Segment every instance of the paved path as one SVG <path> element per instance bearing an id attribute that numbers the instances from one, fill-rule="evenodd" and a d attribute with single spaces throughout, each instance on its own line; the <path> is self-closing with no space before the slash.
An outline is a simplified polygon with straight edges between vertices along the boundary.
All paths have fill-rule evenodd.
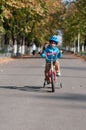
<path id="1" fill-rule="evenodd" d="M 64 54 L 63 58 L 60 60 L 61 66 L 61 70 L 62 76 L 58 78 L 58 84 L 56 85 L 56 89 L 55 93 L 51 93 L 51 89 L 49 86 L 45 88 L 42 88 L 43 84 L 44 77 L 43 71 L 44 73 L 44 59 L 39 58 L 19 59 L 12 61 L 8 63 L 0 64 L 0 130 L 86 130 L 86 77 L 86 62 L 83 60 L 78 58 L 78 59 L 72 55 L 68 54 Z M 60 81 L 62 83 L 62 87 L 61 89 L 59 85 Z"/>

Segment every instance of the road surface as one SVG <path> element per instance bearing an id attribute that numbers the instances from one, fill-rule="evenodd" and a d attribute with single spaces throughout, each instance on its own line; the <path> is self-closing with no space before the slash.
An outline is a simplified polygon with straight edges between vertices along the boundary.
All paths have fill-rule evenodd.
<path id="1" fill-rule="evenodd" d="M 16 59 L 10 62 L 6 63 L 0 64 L 0 130 L 86 130 L 86 61 L 85 61 L 70 54 L 64 54 L 62 59 L 60 59 L 61 69 L 61 74 L 62 76 L 58 78 L 58 82 L 56 85 L 56 89 L 55 93 L 51 93 L 51 89 L 48 85 L 46 88 L 43 88 L 44 74 L 44 70 L 45 60 L 41 58 L 34 58 Z M 60 88 L 60 83 L 62 83 L 62 88 Z"/>

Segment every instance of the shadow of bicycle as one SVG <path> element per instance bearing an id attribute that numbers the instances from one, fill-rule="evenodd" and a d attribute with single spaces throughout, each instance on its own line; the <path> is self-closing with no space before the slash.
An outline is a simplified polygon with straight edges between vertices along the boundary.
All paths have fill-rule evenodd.
<path id="1" fill-rule="evenodd" d="M 0 86 L 0 90 L 1 88 L 4 89 L 17 90 L 31 92 L 37 92 L 41 93 L 46 92 L 52 92 L 51 87 L 49 86 L 44 87 L 42 86 L 27 86 L 29 85 L 23 87 L 11 86 Z"/>

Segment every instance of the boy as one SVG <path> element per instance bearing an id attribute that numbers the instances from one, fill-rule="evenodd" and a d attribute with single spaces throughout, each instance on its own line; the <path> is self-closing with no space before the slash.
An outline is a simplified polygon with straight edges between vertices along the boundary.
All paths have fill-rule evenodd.
<path id="1" fill-rule="evenodd" d="M 54 64 L 57 75 L 58 76 L 60 76 L 60 68 L 59 64 L 58 59 L 62 57 L 62 55 L 59 50 L 57 46 L 58 42 L 59 42 L 58 37 L 57 35 L 53 35 L 55 36 L 51 36 L 49 40 L 49 46 L 48 44 L 47 48 L 44 48 L 46 49 L 42 52 L 41 56 L 44 58 L 46 58 L 45 72 L 45 80 L 49 79 L 48 78 L 48 72 L 50 68 L 50 64 L 48 63 L 50 63 L 50 59 L 53 58 L 54 62 L 52 63 Z M 47 59 L 46 57 L 46 54 L 50 54 L 48 53 L 52 53 L 56 55 L 47 55 Z"/>

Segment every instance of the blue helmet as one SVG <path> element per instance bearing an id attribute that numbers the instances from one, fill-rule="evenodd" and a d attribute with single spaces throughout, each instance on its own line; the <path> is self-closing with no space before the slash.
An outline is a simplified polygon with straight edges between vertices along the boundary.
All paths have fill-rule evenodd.
<path id="1" fill-rule="evenodd" d="M 55 36 L 51 36 L 49 40 L 50 41 L 54 41 L 57 45 L 59 41 L 59 40 L 57 35 L 53 35 Z"/>

